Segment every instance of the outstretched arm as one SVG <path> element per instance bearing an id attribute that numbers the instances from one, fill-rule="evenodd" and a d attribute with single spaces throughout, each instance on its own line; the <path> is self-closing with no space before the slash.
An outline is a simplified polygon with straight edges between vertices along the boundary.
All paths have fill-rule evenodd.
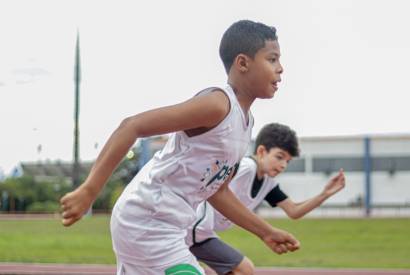
<path id="1" fill-rule="evenodd" d="M 291 234 L 285 231 L 273 227 L 255 214 L 245 207 L 229 188 L 227 183 L 224 183 L 220 189 L 211 197 L 207 200 L 211 203 L 211 205 L 232 222 L 256 235 L 263 240 L 266 245 L 273 251 L 278 254 L 280 254 L 299 249 L 300 245 L 299 241 Z"/>
<path id="2" fill-rule="evenodd" d="M 195 97 L 183 103 L 171 106 L 148 111 L 125 119 L 113 133 L 103 148 L 95 162 L 85 182 L 72 192 L 66 194 L 60 201 L 62 210 L 62 221 L 63 225 L 68 226 L 79 220 L 90 207 L 104 186 L 109 177 L 131 147 L 135 142 L 137 138 L 168 133 L 178 131 L 200 128 L 211 128 L 218 124 L 225 117 L 229 110 L 229 101 L 226 95 L 221 91 L 216 91 L 205 95 Z"/>
<path id="3" fill-rule="evenodd" d="M 284 210 L 289 217 L 293 219 L 297 219 L 302 217 L 314 209 L 320 206 L 324 201 L 344 188 L 345 184 L 345 178 L 344 173 L 342 169 L 340 169 L 338 174 L 332 178 L 327 184 L 321 193 L 305 201 L 300 203 L 296 203 L 292 201 L 292 200 L 288 198 L 283 201 L 278 203 L 277 205 Z"/>

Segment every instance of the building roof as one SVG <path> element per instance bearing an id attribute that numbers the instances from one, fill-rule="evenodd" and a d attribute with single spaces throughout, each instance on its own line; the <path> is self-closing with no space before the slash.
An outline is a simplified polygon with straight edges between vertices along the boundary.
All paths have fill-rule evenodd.
<path id="1" fill-rule="evenodd" d="M 23 175 L 31 176 L 40 179 L 59 178 L 70 178 L 72 174 L 73 166 L 72 162 L 64 162 L 60 161 L 52 162 L 49 161 L 45 162 L 24 162 L 20 163 Z M 86 176 L 91 169 L 92 163 L 90 162 L 84 162 L 80 164 L 80 176 Z"/>

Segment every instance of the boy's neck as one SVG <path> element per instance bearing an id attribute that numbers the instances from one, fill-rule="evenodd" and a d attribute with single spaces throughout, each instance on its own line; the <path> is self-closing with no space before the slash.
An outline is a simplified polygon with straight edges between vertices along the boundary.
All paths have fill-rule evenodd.
<path id="1" fill-rule="evenodd" d="M 256 98 L 252 96 L 252 94 L 249 90 L 245 88 L 246 86 L 241 83 L 240 80 L 235 80 L 235 77 L 230 76 L 228 79 L 228 84 L 231 86 L 244 113 L 245 114 L 247 114 L 251 106 L 255 99 Z"/>
<path id="2" fill-rule="evenodd" d="M 257 169 L 256 170 L 256 175 L 259 180 L 262 180 L 264 177 L 266 173 L 261 169 L 261 166 L 257 157 L 257 155 L 252 155 L 252 158 L 255 160 Z"/>

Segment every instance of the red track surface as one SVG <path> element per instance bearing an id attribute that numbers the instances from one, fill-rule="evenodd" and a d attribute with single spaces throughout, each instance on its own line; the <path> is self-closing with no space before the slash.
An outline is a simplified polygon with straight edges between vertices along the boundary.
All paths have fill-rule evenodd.
<path id="1" fill-rule="evenodd" d="M 31 264 L 9 263 L 0 263 L 0 274 L 17 275 L 38 275 L 42 274 L 47 275 L 98 275 L 115 275 L 115 267 L 110 265 L 76 265 L 54 264 Z M 359 269 L 313 269 L 291 268 L 259 268 L 255 274 L 256 275 L 357 275 L 410 275 L 410 270 L 381 270 L 375 269 L 371 270 Z M 211 272 L 207 272 L 207 274 L 214 274 Z"/>

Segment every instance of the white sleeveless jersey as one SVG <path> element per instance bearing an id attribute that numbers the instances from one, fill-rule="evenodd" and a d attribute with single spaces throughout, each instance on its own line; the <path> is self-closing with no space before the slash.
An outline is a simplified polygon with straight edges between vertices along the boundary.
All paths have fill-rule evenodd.
<path id="1" fill-rule="evenodd" d="M 261 188 L 253 199 L 251 195 L 252 185 L 256 175 L 257 169 L 257 164 L 251 157 L 244 157 L 240 163 L 239 169 L 236 175 L 229 184 L 229 186 L 232 191 L 245 206 L 252 211 L 261 204 L 269 192 L 275 188 L 278 184 L 272 177 L 265 175 Z M 207 202 L 203 202 L 197 209 L 197 221 L 189 228 L 186 240 L 187 244 L 191 245 L 194 243 L 200 242 L 208 238 L 217 237 L 215 231 L 223 231 L 232 226 L 232 222 L 225 217 L 215 209 Z"/>
<path id="2" fill-rule="evenodd" d="M 248 114 L 249 124 L 231 87 L 228 86 L 225 90 L 230 102 L 230 109 L 225 119 L 214 128 L 198 136 L 188 137 L 184 131 L 171 134 L 168 141 L 162 150 L 156 153 L 151 160 L 147 163 L 126 188 L 118 200 L 113 210 L 111 226 L 114 250 L 123 261 L 145 266 L 165 264 L 190 255 L 184 240 L 186 229 L 196 220 L 196 209 L 199 204 L 215 193 L 225 180 L 238 169 L 240 160 L 246 152 L 251 138 L 251 129 L 253 125 L 252 114 Z M 209 88 L 202 93 L 210 92 L 216 88 Z"/>

